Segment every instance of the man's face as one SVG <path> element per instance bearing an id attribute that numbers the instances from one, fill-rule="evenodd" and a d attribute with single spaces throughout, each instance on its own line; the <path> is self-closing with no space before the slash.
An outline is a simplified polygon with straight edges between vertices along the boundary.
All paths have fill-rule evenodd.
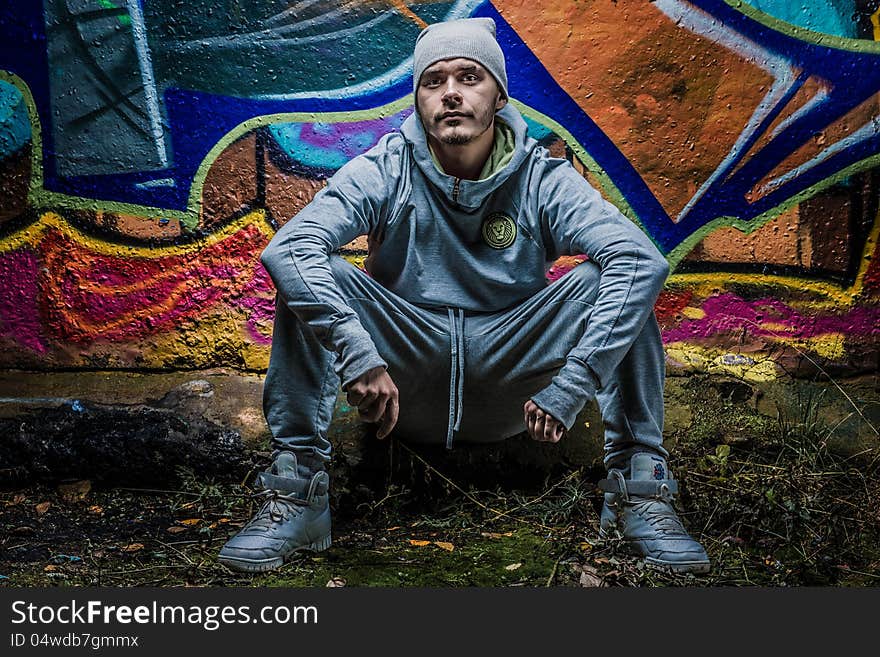
<path id="1" fill-rule="evenodd" d="M 416 96 L 416 105 L 429 137 L 448 145 L 465 145 L 475 140 L 493 125 L 495 112 L 506 104 L 495 78 L 479 63 L 465 58 L 455 58 L 434 63 L 425 70 L 421 76 Z"/>

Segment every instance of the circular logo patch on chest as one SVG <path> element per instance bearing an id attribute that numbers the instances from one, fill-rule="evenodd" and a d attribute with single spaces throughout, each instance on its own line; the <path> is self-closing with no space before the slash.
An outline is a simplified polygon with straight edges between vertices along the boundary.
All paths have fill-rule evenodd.
<path id="1" fill-rule="evenodd" d="M 515 221 L 510 217 L 501 213 L 492 213 L 484 219 L 481 229 L 483 240 L 491 247 L 495 249 L 504 249 L 512 245 L 515 240 L 517 233 L 517 227 Z"/>

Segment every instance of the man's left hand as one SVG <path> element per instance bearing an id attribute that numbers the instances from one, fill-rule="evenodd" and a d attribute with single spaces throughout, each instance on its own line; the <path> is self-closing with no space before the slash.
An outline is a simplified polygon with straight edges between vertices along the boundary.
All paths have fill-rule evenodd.
<path id="1" fill-rule="evenodd" d="M 524 418 L 527 431 L 533 440 L 556 443 L 564 436 L 566 430 L 564 425 L 558 420 L 550 414 L 544 411 L 531 400 L 527 400 L 524 406 Z"/>

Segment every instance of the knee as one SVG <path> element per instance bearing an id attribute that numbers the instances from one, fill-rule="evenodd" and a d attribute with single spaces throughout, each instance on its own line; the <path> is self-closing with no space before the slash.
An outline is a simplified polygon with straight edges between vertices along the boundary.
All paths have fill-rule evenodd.
<path id="1" fill-rule="evenodd" d="M 574 299 L 593 305 L 597 294 L 600 278 L 600 271 L 598 266 L 589 260 L 576 266 L 555 283 L 564 287 L 566 291 L 566 297 Z"/>
<path id="2" fill-rule="evenodd" d="M 348 261 L 342 255 L 334 254 L 329 257 L 329 265 L 331 273 L 335 281 L 340 288 L 347 287 L 348 283 L 358 280 L 358 277 L 364 276 L 364 273 Z"/>

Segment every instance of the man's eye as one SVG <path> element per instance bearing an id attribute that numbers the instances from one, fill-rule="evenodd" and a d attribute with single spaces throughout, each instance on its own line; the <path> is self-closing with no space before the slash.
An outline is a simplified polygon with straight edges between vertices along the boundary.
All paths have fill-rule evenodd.
<path id="1" fill-rule="evenodd" d="M 473 74 L 468 74 L 463 77 L 464 82 L 473 82 L 478 80 L 477 76 Z"/>

